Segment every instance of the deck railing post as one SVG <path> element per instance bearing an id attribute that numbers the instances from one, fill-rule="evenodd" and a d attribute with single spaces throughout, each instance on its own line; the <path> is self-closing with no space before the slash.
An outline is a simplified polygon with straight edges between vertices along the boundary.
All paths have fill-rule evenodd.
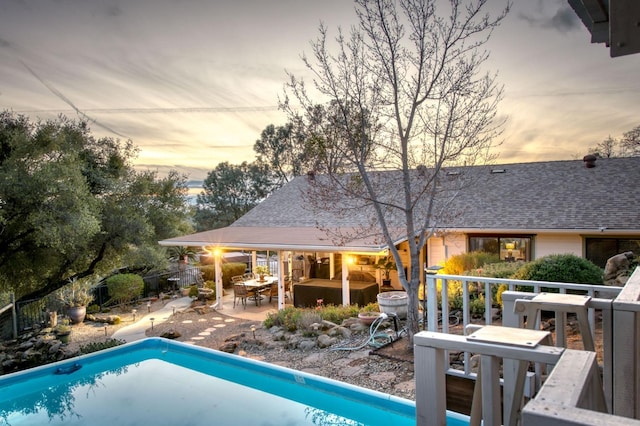
<path id="1" fill-rule="evenodd" d="M 640 419 L 640 390 L 638 386 L 640 379 L 640 368 L 639 364 L 640 344 L 640 268 L 637 268 L 613 303 L 613 392 L 613 414 L 632 418 Z"/>

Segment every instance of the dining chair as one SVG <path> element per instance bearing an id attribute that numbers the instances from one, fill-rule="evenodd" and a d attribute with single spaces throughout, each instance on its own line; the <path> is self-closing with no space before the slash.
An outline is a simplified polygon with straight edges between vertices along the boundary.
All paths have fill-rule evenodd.
<path id="1" fill-rule="evenodd" d="M 241 275 L 231 276 L 231 281 L 233 284 L 237 284 L 242 283 L 245 281 L 244 277 Z"/>
<path id="2" fill-rule="evenodd" d="M 275 297 L 277 301 L 278 295 L 278 284 L 279 283 L 275 282 L 271 284 L 269 290 L 269 303 L 271 303 L 272 298 L 274 298 Z"/>
<path id="3" fill-rule="evenodd" d="M 251 280 L 255 279 L 255 274 L 253 272 L 250 272 L 243 274 L 243 277 L 245 281 Z"/>
<path id="4" fill-rule="evenodd" d="M 234 294 L 234 302 L 233 307 L 235 308 L 237 299 L 240 299 L 240 302 L 246 310 L 246 302 L 247 298 L 252 297 L 259 297 L 256 292 L 247 288 L 245 284 L 239 283 L 241 284 L 233 284 Z"/>

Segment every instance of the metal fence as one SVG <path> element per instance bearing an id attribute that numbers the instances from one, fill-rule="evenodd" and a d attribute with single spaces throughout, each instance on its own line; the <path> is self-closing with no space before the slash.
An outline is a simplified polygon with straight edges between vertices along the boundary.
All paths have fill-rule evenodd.
<path id="1" fill-rule="evenodd" d="M 17 324 L 17 331 L 19 335 L 33 329 L 37 325 L 41 327 L 46 327 L 49 321 L 49 315 L 47 309 L 46 298 L 42 298 L 38 299 L 34 299 L 16 302 L 15 305 Z"/>
<path id="2" fill-rule="evenodd" d="M 183 270 L 159 273 L 143 277 L 144 285 L 143 292 L 141 298 L 147 298 L 154 295 L 158 295 L 162 292 L 167 292 L 190 286 L 200 282 L 201 278 L 201 271 L 199 267 L 189 267 Z M 37 326 L 42 327 L 46 327 L 49 323 L 49 314 L 47 304 L 47 298 L 26 300 L 15 303 L 16 330 L 19 335 L 27 332 L 33 329 Z M 93 288 L 94 301 L 101 309 L 108 306 L 110 298 L 106 282 L 104 280 Z M 13 327 L 10 322 L 14 321 L 9 314 L 2 317 L 2 328 Z M 62 312 L 58 314 L 66 315 L 64 307 Z"/>

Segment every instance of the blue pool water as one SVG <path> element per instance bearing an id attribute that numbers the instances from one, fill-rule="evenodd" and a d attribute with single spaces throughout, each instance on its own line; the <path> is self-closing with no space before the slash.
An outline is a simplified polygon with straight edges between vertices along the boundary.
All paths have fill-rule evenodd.
<path id="1" fill-rule="evenodd" d="M 140 341 L 70 360 L 0 377 L 0 424 L 15 425 L 187 425 L 259 425 L 415 425 L 415 402 L 304 373 L 220 352 L 156 338 Z M 450 417 L 448 425 L 466 425 L 467 417 Z"/>

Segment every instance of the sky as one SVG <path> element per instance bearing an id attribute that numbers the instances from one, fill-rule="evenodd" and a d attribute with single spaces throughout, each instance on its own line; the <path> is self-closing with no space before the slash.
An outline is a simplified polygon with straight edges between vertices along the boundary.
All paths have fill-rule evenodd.
<path id="1" fill-rule="evenodd" d="M 221 162 L 237 163 L 254 160 L 253 145 L 268 124 L 283 125 L 287 119 L 278 108 L 288 73 L 308 78 L 300 55 L 310 52 L 310 42 L 318 36 L 318 26 L 322 21 L 334 35 L 339 25 L 346 29 L 356 22 L 352 2 L 345 0 L 1 0 L 0 5 L 0 108 L 44 120 L 62 115 L 89 120 L 93 135 L 130 139 L 141 150 L 134 163 L 137 168 L 158 171 L 161 175 L 174 168 L 194 179 L 202 179 Z M 565 0 L 515 0 L 512 10 L 486 46 L 491 55 L 487 66 L 498 73 L 498 82 L 504 85 L 505 95 L 499 107 L 499 116 L 507 118 L 500 146 L 495 151 L 499 163 L 557 160 L 581 158 L 589 149 L 609 136 L 617 138 L 640 124 L 640 55 L 611 58 L 604 44 L 590 44 L 590 35 Z M 492 7 L 504 5 L 505 1 L 491 0 Z"/>

